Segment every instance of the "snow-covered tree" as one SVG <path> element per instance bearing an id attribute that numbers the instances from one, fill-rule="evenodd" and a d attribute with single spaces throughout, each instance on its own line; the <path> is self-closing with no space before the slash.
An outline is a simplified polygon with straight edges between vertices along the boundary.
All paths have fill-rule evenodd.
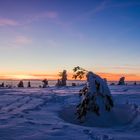
<path id="1" fill-rule="evenodd" d="M 97 75 L 92 72 L 89 72 L 83 69 L 84 75 L 82 72 L 82 78 L 86 73 L 87 83 L 79 92 L 80 98 L 81 96 L 81 100 L 80 102 L 77 106 L 77 113 L 75 114 L 79 115 L 76 117 L 81 120 L 88 112 L 89 111 L 91 111 L 97 114 L 95 115 L 99 115 L 98 116 L 102 114 L 102 110 L 110 111 L 113 106 L 113 102 L 112 98 L 111 93 L 105 80 L 101 78 L 101 77 Z M 82 71 L 82 68 L 78 67 L 79 68 L 75 67 L 78 69 L 73 72 L 75 72 L 80 71 L 78 70 Z M 78 73 L 74 75 L 76 76 L 74 77 L 79 77 L 79 73 Z"/>
<path id="2" fill-rule="evenodd" d="M 121 77 L 118 83 L 118 85 L 125 85 L 125 77 Z"/>
<path id="3" fill-rule="evenodd" d="M 48 81 L 49 80 L 45 79 L 41 82 L 43 82 L 43 88 L 46 88 L 48 85 Z"/>
<path id="4" fill-rule="evenodd" d="M 18 83 L 18 85 L 17 86 L 21 88 L 22 87 L 24 87 L 24 84 L 22 80 Z"/>
<path id="5" fill-rule="evenodd" d="M 31 83 L 32 82 L 28 81 L 27 86 L 29 89 L 31 87 Z"/>
<path id="6" fill-rule="evenodd" d="M 0 83 L 0 87 L 4 87 L 4 83 L 3 81 L 1 85 Z"/>
<path id="7" fill-rule="evenodd" d="M 58 83 L 57 85 L 60 86 L 66 86 L 67 76 L 67 71 L 65 70 L 62 71 L 64 72 L 60 72 L 59 75 L 61 77 L 61 81 L 59 78 Z"/>

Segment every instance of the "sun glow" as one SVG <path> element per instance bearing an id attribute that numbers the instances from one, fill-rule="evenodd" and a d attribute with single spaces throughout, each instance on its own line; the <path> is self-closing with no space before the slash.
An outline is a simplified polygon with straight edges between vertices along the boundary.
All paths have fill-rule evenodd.
<path id="1" fill-rule="evenodd" d="M 31 75 L 26 75 L 20 74 L 22 75 L 14 75 L 13 78 L 16 79 L 35 79 L 35 77 Z"/>
<path id="2" fill-rule="evenodd" d="M 0 79 L 35 79 L 35 77 L 31 75 L 23 74 L 6 74 L 8 75 L 3 74 L 5 75 L 0 75 Z"/>
<path id="3" fill-rule="evenodd" d="M 6 79 L 21 80 L 30 80 L 28 79 L 33 80 L 39 79 L 37 80 L 42 79 L 55 80 L 59 78 L 58 74 L 25 74 L 19 73 L 21 74 L 17 74 L 13 73 L 15 74 L 0 74 L 0 79 L 5 79 L 6 81 Z"/>

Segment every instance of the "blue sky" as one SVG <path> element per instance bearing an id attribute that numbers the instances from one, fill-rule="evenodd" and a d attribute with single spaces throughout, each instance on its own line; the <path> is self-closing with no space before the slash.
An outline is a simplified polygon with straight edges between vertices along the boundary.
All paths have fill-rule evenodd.
<path id="1" fill-rule="evenodd" d="M 95 72 L 102 73 L 133 74 L 138 77 L 140 77 L 140 37 L 140 1 L 136 0 L 71 0 L 0 0 L 0 58 L 1 62 L 0 67 L 0 74 L 19 73 L 29 74 L 34 73 L 47 73 L 52 74 L 64 69 L 71 71 L 73 67 L 79 65 L 84 68 Z"/>

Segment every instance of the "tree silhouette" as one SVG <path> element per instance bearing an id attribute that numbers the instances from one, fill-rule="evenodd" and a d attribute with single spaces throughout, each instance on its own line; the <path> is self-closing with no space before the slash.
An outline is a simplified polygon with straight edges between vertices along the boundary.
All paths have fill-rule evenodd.
<path id="1" fill-rule="evenodd" d="M 79 78 L 80 80 L 84 78 L 85 75 L 88 71 L 78 66 L 77 66 L 73 68 L 73 71 L 74 73 L 72 78 L 76 79 Z"/>

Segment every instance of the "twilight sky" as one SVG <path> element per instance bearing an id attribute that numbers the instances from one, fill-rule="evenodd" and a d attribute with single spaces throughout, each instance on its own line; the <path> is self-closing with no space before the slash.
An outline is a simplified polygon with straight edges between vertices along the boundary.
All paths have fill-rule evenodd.
<path id="1" fill-rule="evenodd" d="M 78 65 L 88 70 L 91 70 L 96 73 L 99 73 L 110 80 L 115 80 L 122 76 L 126 76 L 127 80 L 140 80 L 140 0 L 0 0 L 0 78 L 6 78 L 10 77 L 19 78 L 28 78 L 49 76 L 47 77 L 50 78 L 64 69 L 71 73 L 74 66 Z"/>

